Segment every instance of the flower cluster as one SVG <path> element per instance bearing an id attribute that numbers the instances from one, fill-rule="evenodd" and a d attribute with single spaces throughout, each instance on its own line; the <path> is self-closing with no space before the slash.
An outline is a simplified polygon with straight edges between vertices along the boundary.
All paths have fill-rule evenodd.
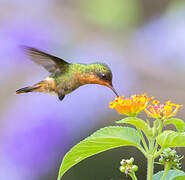
<path id="1" fill-rule="evenodd" d="M 141 94 L 143 95 L 133 95 L 129 98 L 120 97 L 116 97 L 115 101 L 111 102 L 109 107 L 113 109 L 114 108 L 120 113 L 129 116 L 135 116 L 141 112 L 141 111 L 145 110 L 150 100 L 154 98 L 153 97 L 149 98 L 146 94 Z"/>
<path id="2" fill-rule="evenodd" d="M 180 161 L 183 157 L 180 156 L 176 154 L 176 151 L 171 149 L 172 148 L 169 148 L 165 149 L 161 155 L 161 158 L 159 159 L 159 163 L 163 165 L 165 165 L 169 164 L 170 168 L 179 169 L 181 168 L 181 164 Z"/>
<path id="3" fill-rule="evenodd" d="M 128 98 L 122 97 L 116 97 L 116 99 L 112 102 L 110 102 L 110 106 L 108 106 L 112 109 L 114 108 L 120 113 L 127 116 L 134 116 L 138 115 L 141 111 L 145 111 L 145 112 L 148 116 L 153 118 L 156 119 L 161 119 L 163 120 L 171 117 L 175 115 L 177 115 L 176 114 L 180 107 L 184 106 L 182 105 L 180 105 L 174 104 L 169 101 L 168 101 L 164 104 L 159 104 L 160 102 L 156 100 L 152 100 L 154 101 L 150 104 L 149 103 L 153 98 L 154 97 L 149 97 L 145 94 L 140 94 L 142 95 L 132 95 L 132 96 Z"/>
<path id="4" fill-rule="evenodd" d="M 121 166 L 120 167 L 120 171 L 126 174 L 126 175 L 131 173 L 135 173 L 138 169 L 138 166 L 137 165 L 133 165 L 134 159 L 132 156 L 131 158 L 126 160 L 124 159 L 120 162 Z"/>
<path id="5" fill-rule="evenodd" d="M 159 104 L 160 102 L 156 100 L 155 99 L 152 103 L 152 105 L 150 105 L 145 109 L 145 113 L 150 117 L 154 118 L 155 119 L 161 119 L 163 120 L 171 117 L 175 115 L 176 115 L 177 112 L 179 108 L 183 106 L 184 105 L 178 105 L 174 104 L 169 101 L 168 101 L 164 104 Z"/>

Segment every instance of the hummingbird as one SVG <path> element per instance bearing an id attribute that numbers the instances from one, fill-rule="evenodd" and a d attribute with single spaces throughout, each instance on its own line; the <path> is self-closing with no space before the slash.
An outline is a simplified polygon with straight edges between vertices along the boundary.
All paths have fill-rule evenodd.
<path id="1" fill-rule="evenodd" d="M 35 48 L 26 46 L 22 46 L 24 51 L 32 61 L 46 69 L 50 74 L 50 75 L 43 80 L 31 86 L 29 86 L 16 90 L 16 94 L 32 92 L 42 92 L 47 93 L 58 96 L 59 100 L 63 100 L 65 96 L 81 86 L 88 84 L 97 84 L 105 86 L 109 88 L 114 92 L 117 97 L 119 96 L 115 90 L 112 84 L 112 73 L 109 67 L 105 64 L 100 62 L 88 64 L 76 63 L 70 63 L 60 58 L 39 50 Z"/>

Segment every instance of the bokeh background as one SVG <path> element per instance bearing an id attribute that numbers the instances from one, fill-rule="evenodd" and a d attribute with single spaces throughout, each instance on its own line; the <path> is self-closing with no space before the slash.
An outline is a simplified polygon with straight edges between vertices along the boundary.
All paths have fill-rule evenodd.
<path id="1" fill-rule="evenodd" d="M 30 1 L 20 0 L 0 0 L 0 110 L 0 180 L 56 180 L 60 164 L 65 153 L 78 142 L 100 128 L 110 125 L 114 125 L 114 121 L 124 117 L 109 108 L 107 104 L 115 98 L 114 94 L 107 88 L 96 85 L 87 85 L 80 88 L 69 95 L 61 102 L 55 97 L 39 93 L 15 95 L 15 90 L 37 82 L 49 75 L 46 71 L 29 60 L 20 49 L 19 45 L 27 45 L 35 47 L 72 62 L 90 63 L 99 61 L 109 64 L 114 74 L 113 83 L 119 94 L 127 96 L 132 94 L 145 92 L 149 95 L 156 97 L 165 102 L 169 99 L 178 104 L 185 104 L 185 1 L 163 0 L 49 0 L 34 0 Z M 142 154 L 134 148 L 129 147 L 111 150 L 87 159 L 78 164 L 65 174 L 63 180 L 116 180 L 127 179 L 119 171 L 119 162 L 123 158 L 135 157 L 135 162 L 140 168 L 138 174 L 140 180 L 145 180 L 146 162 Z M 180 110 L 179 117 L 185 119 L 185 110 Z M 184 154 L 183 149 L 178 149 L 179 153 Z M 162 168 L 157 164 L 155 171 Z M 185 161 L 183 161 L 183 168 L 185 168 Z"/>

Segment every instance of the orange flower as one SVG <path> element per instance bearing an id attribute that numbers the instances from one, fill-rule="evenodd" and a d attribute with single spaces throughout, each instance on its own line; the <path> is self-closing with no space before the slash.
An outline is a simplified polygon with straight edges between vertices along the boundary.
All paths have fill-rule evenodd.
<path id="1" fill-rule="evenodd" d="M 160 102 L 156 100 L 155 99 L 152 103 L 152 105 L 147 105 L 149 106 L 145 109 L 145 113 L 150 117 L 157 119 L 161 119 L 163 120 L 171 117 L 175 115 L 176 115 L 177 112 L 179 108 L 183 106 L 184 105 L 179 105 L 173 104 L 169 101 L 168 101 L 164 104 L 159 104 Z"/>
<path id="2" fill-rule="evenodd" d="M 154 98 L 153 97 L 149 98 L 146 94 L 141 94 L 143 95 L 133 95 L 129 98 L 120 97 L 116 97 L 116 99 L 112 102 L 110 102 L 110 106 L 109 107 L 113 109 L 114 108 L 120 113 L 129 116 L 135 116 L 146 108 L 150 100 Z"/>

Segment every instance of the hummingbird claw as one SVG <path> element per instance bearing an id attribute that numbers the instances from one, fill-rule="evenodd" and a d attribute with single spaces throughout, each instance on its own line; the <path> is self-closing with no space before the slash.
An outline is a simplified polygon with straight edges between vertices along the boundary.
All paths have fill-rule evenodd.
<path id="1" fill-rule="evenodd" d="M 64 99 L 65 95 L 61 94 L 58 94 L 58 97 L 61 102 L 63 99 Z"/>

